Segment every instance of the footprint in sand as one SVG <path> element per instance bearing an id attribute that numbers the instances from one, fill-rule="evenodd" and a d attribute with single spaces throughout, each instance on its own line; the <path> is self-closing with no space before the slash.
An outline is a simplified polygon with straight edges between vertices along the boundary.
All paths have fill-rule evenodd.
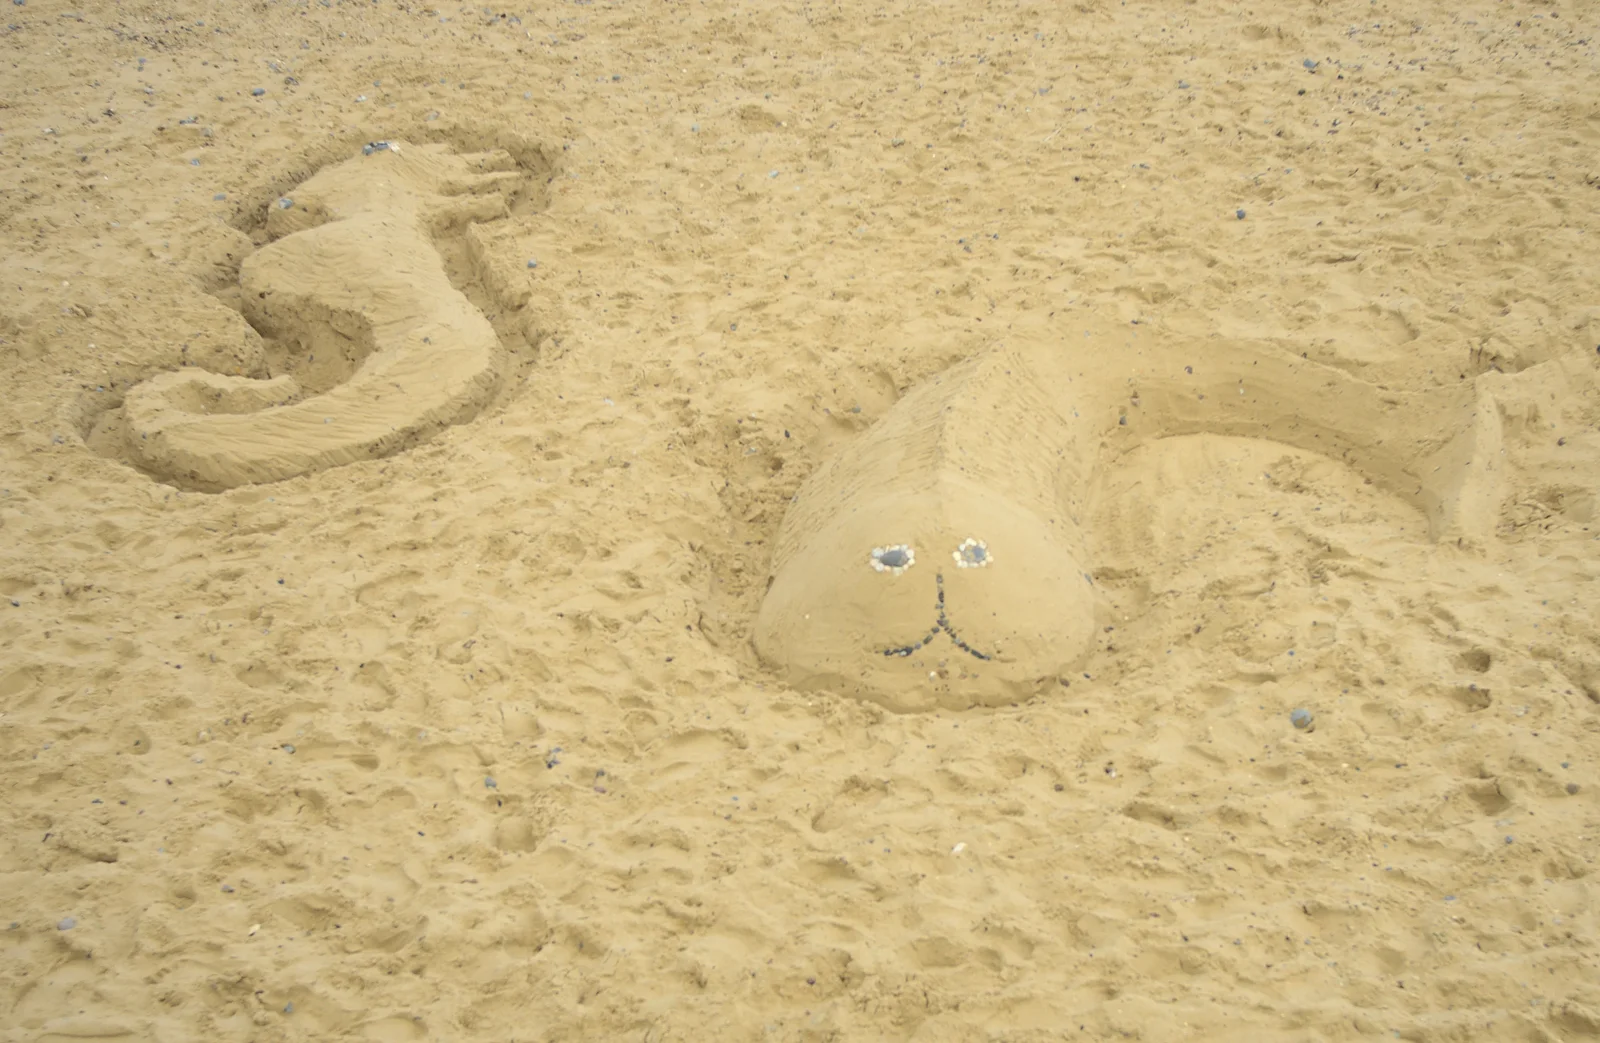
<path id="1" fill-rule="evenodd" d="M 468 223 L 507 217 L 507 197 L 525 176 L 508 153 L 455 154 L 443 146 L 395 143 L 320 171 L 270 208 L 266 229 L 274 240 L 244 260 L 239 276 L 244 317 L 262 334 L 291 349 L 306 383 L 289 374 L 261 380 L 189 369 L 159 375 L 130 389 L 124 404 L 128 456 L 141 468 L 176 485 L 212 491 L 284 479 L 412 448 L 448 426 L 473 419 L 493 397 L 500 383 L 500 347 L 490 322 L 450 281 L 434 239 Z"/>
<path id="2" fill-rule="evenodd" d="M 1190 341 L 1138 326 L 1085 333 L 1060 326 L 960 363 L 915 390 L 803 485 L 779 528 L 770 583 L 752 634 L 759 657 L 794 686 L 852 693 L 901 711 L 999 704 L 1026 697 L 1072 673 L 1090 653 L 1108 608 L 1091 578 L 1096 544 L 1085 497 L 1099 475 L 1140 444 L 1180 435 L 1211 434 L 1269 440 L 1341 460 L 1425 514 L 1432 539 L 1489 539 L 1498 507 L 1499 416 L 1495 403 L 1469 382 L 1416 394 L 1389 391 L 1271 344 L 1224 340 Z"/>

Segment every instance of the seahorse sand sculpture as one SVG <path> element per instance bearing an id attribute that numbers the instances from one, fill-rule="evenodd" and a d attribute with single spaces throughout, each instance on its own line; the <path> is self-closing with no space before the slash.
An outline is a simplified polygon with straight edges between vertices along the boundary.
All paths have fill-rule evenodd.
<path id="1" fill-rule="evenodd" d="M 461 224 L 507 216 L 503 191 L 523 176 L 509 154 L 455 155 L 442 146 L 396 144 L 324 169 L 293 190 L 292 205 L 271 207 L 267 227 L 274 240 L 244 260 L 240 275 L 244 313 L 257 329 L 312 356 L 341 357 L 355 368 L 348 380 L 309 398 L 292 375 L 257 380 L 189 369 L 161 374 L 131 389 L 125 402 L 129 452 L 140 467 L 179 484 L 211 491 L 276 480 L 403 450 L 477 414 L 499 387 L 499 344 L 490 322 L 448 279 L 433 237 Z"/>
<path id="2" fill-rule="evenodd" d="M 1267 439 L 1343 461 L 1424 512 L 1432 539 L 1484 539 L 1492 532 L 1500 433 L 1497 409 L 1469 383 L 1409 394 L 1383 389 L 1269 343 L 1175 338 L 1140 325 L 1067 335 L 1064 322 L 1053 337 L 1033 334 L 960 363 L 907 394 L 879 422 L 806 481 L 780 526 L 770 584 L 754 626 L 754 645 L 761 659 L 796 687 L 854 693 L 900 711 L 1007 704 L 1070 676 L 1089 652 L 1104 609 L 1091 578 L 1094 541 L 1086 529 L 1086 496 L 1096 473 L 1139 443 L 1184 434 L 1206 433 Z"/>

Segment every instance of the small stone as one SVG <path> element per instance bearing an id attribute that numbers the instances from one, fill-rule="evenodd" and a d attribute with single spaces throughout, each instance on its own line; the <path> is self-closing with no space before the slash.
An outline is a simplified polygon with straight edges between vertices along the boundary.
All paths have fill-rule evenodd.
<path id="1" fill-rule="evenodd" d="M 497 789 L 497 782 L 493 776 L 485 776 L 484 783 L 485 787 L 489 789 Z"/>
<path id="2" fill-rule="evenodd" d="M 1244 220 L 1246 216 L 1246 211 L 1242 208 L 1236 210 L 1235 215 L 1237 220 Z"/>
<path id="3" fill-rule="evenodd" d="M 57 923 L 58 931 L 69 931 L 76 927 L 77 923 L 76 918 L 68 916 Z"/>
<path id="4" fill-rule="evenodd" d="M 539 263 L 536 259 L 529 259 L 526 264 L 527 269 L 536 269 Z"/>
<path id="5" fill-rule="evenodd" d="M 234 893 L 235 889 L 231 885 L 224 884 L 220 886 L 223 893 Z"/>
<path id="6" fill-rule="evenodd" d="M 1315 70 L 1320 63 L 1316 61 L 1308 58 L 1303 60 L 1302 65 L 1308 70 Z"/>
<path id="7" fill-rule="evenodd" d="M 213 201 L 225 201 L 227 197 L 225 193 L 216 193 L 213 197 Z"/>
<path id="8" fill-rule="evenodd" d="M 252 96 L 257 97 L 263 96 L 266 92 L 264 88 L 257 87 L 251 91 Z"/>
<path id="9" fill-rule="evenodd" d="M 281 747 L 286 753 L 293 754 L 296 752 L 296 748 L 293 744 L 285 743 Z"/>
<path id="10" fill-rule="evenodd" d="M 1575 783 L 1567 783 L 1565 789 L 1569 795 L 1576 795 L 1580 790 L 1579 784 Z"/>
<path id="11" fill-rule="evenodd" d="M 282 197 L 277 200 L 277 208 L 285 210 L 292 208 L 294 204 L 292 198 L 286 197 Z"/>
<path id="12" fill-rule="evenodd" d="M 1295 708 L 1290 715 L 1291 722 L 1296 729 L 1301 730 L 1308 730 L 1311 726 L 1313 722 L 1313 716 L 1308 710 L 1301 708 Z"/>

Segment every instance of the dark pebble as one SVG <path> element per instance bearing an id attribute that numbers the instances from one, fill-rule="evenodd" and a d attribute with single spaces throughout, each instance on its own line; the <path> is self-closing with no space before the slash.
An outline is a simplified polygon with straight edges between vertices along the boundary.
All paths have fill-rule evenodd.
<path id="1" fill-rule="evenodd" d="M 252 96 L 257 97 L 263 96 L 266 92 L 264 88 L 256 88 L 251 91 Z"/>
<path id="2" fill-rule="evenodd" d="M 1236 210 L 1235 214 L 1237 220 L 1244 220 L 1246 216 L 1246 211 L 1241 208 Z"/>

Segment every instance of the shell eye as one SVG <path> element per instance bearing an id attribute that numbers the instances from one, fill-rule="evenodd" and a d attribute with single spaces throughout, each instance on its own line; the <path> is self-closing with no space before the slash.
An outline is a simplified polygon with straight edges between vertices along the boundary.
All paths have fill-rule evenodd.
<path id="1" fill-rule="evenodd" d="M 870 565 L 876 571 L 899 575 L 915 564 L 914 548 L 905 544 L 899 544 L 873 548 L 870 557 Z"/>
<path id="2" fill-rule="evenodd" d="M 987 566 L 994 560 L 987 546 L 986 542 L 972 538 L 968 538 L 962 542 L 952 554 L 953 559 L 959 568 L 982 568 Z"/>

